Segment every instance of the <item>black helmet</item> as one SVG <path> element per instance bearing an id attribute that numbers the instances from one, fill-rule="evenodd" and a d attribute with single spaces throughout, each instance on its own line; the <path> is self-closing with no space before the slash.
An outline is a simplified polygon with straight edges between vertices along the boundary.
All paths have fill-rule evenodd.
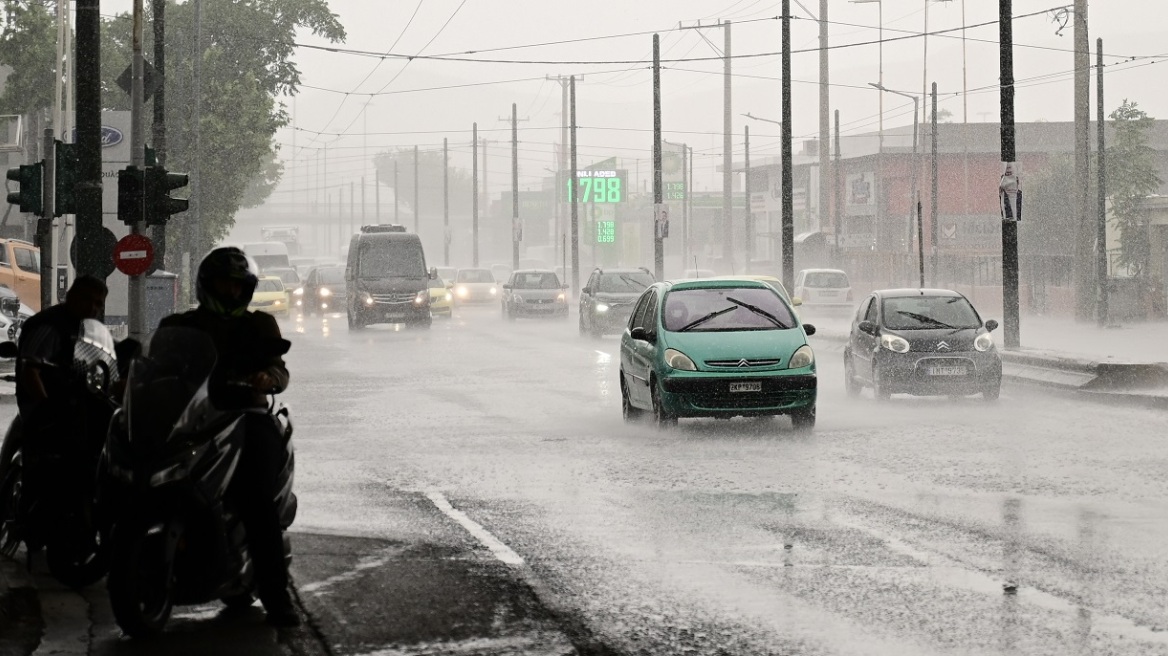
<path id="1" fill-rule="evenodd" d="M 258 267 L 254 260 L 237 247 L 221 247 L 213 250 L 207 254 L 199 265 L 196 284 L 196 295 L 201 307 L 223 316 L 238 316 L 244 313 L 252 298 L 258 282 Z M 239 281 L 243 291 L 238 298 L 225 297 L 216 293 L 213 281 L 219 279 L 227 279 Z"/>

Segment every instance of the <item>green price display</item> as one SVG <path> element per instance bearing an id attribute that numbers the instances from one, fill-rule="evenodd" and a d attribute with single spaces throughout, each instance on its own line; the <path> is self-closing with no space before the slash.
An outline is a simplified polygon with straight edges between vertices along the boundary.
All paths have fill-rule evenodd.
<path id="1" fill-rule="evenodd" d="M 586 203 L 625 203 L 624 190 L 624 179 L 623 171 L 597 171 L 577 178 L 577 189 L 579 202 Z M 571 182 L 569 177 L 564 183 L 568 191 L 568 202 L 572 202 Z"/>
<path id="2" fill-rule="evenodd" d="M 597 221 L 597 243 L 615 243 L 615 221 L 602 221 Z"/>
<path id="3" fill-rule="evenodd" d="M 664 197 L 666 201 L 671 200 L 685 200 L 686 196 L 685 182 L 667 182 L 664 186 Z"/>

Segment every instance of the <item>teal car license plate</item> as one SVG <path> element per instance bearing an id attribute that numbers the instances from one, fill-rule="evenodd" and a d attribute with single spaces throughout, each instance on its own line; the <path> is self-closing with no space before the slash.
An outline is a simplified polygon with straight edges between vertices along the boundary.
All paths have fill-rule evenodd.
<path id="1" fill-rule="evenodd" d="M 736 383 L 730 383 L 729 390 L 732 393 L 757 392 L 761 392 L 762 388 L 761 382 L 740 382 Z"/>

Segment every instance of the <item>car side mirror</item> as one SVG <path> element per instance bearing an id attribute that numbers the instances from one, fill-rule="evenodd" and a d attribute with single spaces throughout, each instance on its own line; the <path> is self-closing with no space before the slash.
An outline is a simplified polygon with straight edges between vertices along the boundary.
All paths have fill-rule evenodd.
<path id="1" fill-rule="evenodd" d="M 11 341 L 6 341 L 0 344 L 0 358 L 17 358 L 19 351 L 17 344 Z"/>
<path id="2" fill-rule="evenodd" d="M 858 327 L 860 331 L 872 335 L 876 335 L 876 326 L 873 322 L 866 320 L 861 321 Z"/>
<path id="3" fill-rule="evenodd" d="M 804 303 L 800 297 L 794 297 L 792 300 L 792 305 L 796 307 L 800 306 Z"/>
<path id="4" fill-rule="evenodd" d="M 432 267 L 429 271 L 429 278 L 432 280 L 438 279 L 438 274 L 437 269 L 436 267 Z"/>
<path id="5" fill-rule="evenodd" d="M 508 290 L 512 289 L 512 285 L 504 283 L 502 286 L 502 287 L 504 290 Z"/>
<path id="6" fill-rule="evenodd" d="M 354 280 L 354 273 L 352 268 L 345 268 L 345 280 L 350 281 Z"/>
<path id="7" fill-rule="evenodd" d="M 809 336 L 815 335 L 817 331 L 816 327 L 814 325 L 805 323 L 803 326 L 806 335 Z"/>
<path id="8" fill-rule="evenodd" d="M 999 327 L 999 323 L 995 320 L 992 319 L 985 322 L 985 327 L 987 331 L 992 332 Z"/>
<path id="9" fill-rule="evenodd" d="M 631 329 L 630 333 L 630 337 L 635 340 L 653 343 L 655 342 L 655 336 L 640 325 Z"/>
<path id="10" fill-rule="evenodd" d="M 582 288 L 582 293 L 585 294 L 590 294 L 592 293 L 592 289 L 588 286 L 587 285 Z"/>

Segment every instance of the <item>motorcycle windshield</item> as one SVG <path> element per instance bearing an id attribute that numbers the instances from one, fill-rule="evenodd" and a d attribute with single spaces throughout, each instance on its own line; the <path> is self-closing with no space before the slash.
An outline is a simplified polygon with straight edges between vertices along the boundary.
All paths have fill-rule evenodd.
<path id="1" fill-rule="evenodd" d="M 82 322 L 74 348 L 74 371 L 84 380 L 95 377 L 102 378 L 104 375 L 103 383 L 116 381 L 118 375 L 114 343 L 112 336 L 104 324 L 94 319 L 87 319 Z"/>
<path id="2" fill-rule="evenodd" d="M 212 340 L 206 333 L 195 329 L 166 327 L 159 329 L 152 337 L 144 355 L 137 357 L 131 365 L 125 406 L 130 422 L 131 440 L 141 447 L 159 446 L 165 443 L 196 396 L 206 397 L 205 385 L 215 365 L 216 353 Z"/>

